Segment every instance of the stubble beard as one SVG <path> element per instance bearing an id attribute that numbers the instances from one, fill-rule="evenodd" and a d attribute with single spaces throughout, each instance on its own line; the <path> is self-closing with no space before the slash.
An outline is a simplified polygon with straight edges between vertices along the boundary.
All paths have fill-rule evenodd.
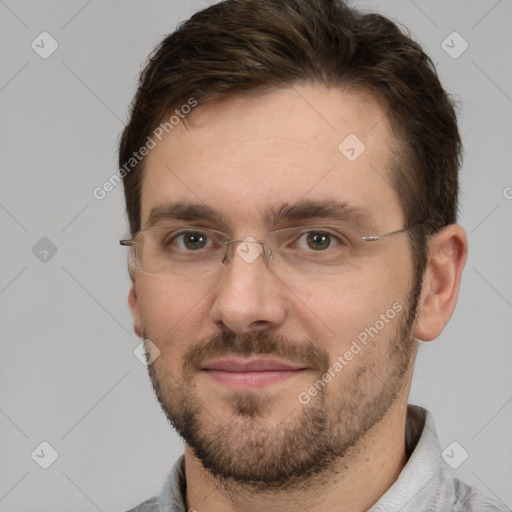
<path id="1" fill-rule="evenodd" d="M 233 415 L 223 423 L 206 410 L 207 405 L 194 395 L 190 382 L 200 361 L 205 355 L 234 353 L 242 355 L 258 354 L 293 355 L 305 360 L 314 360 L 318 368 L 318 375 L 312 383 L 322 376 L 330 365 L 327 355 L 310 342 L 292 345 L 264 331 L 246 336 L 237 336 L 231 332 L 225 332 L 209 342 L 195 345 L 186 355 L 183 375 L 171 375 L 158 358 L 149 368 L 149 373 L 156 396 L 169 421 L 184 440 L 207 471 L 226 488 L 242 488 L 255 492 L 278 490 L 305 489 L 324 475 L 335 470 L 341 459 L 354 455 L 371 429 L 384 419 L 392 406 L 398 401 L 407 376 L 416 354 L 417 343 L 412 334 L 420 290 L 416 284 L 406 299 L 404 308 L 397 317 L 394 332 L 375 343 L 387 347 L 384 355 L 375 360 L 370 345 L 359 353 L 349 365 L 355 365 L 350 375 L 346 378 L 347 367 L 305 405 L 298 405 L 297 395 L 302 389 L 296 390 L 289 413 L 279 422 L 271 414 L 282 410 L 278 397 L 271 398 L 264 393 L 238 392 L 227 397 Z M 143 331 L 144 338 L 152 339 L 147 325 Z"/>

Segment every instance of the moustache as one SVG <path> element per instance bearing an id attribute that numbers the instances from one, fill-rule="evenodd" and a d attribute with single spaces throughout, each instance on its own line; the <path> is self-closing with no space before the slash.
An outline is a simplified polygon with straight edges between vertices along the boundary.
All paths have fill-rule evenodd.
<path id="1" fill-rule="evenodd" d="M 301 363 L 323 375 L 329 368 L 329 357 L 326 351 L 320 348 L 309 340 L 299 344 L 290 342 L 287 338 L 278 335 L 274 335 L 269 331 L 256 331 L 241 335 L 225 330 L 215 337 L 206 341 L 200 341 L 189 347 L 184 356 L 184 363 L 183 368 L 185 379 L 189 380 L 196 372 L 200 371 L 205 360 L 225 356 L 233 355 L 246 356 L 257 355 L 276 356 L 281 359 L 294 363 Z"/>

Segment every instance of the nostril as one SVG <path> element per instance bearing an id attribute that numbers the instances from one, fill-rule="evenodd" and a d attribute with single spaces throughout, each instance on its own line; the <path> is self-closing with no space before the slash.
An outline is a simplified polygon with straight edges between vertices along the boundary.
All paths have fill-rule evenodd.
<path id="1" fill-rule="evenodd" d="M 251 328 L 257 328 L 258 332 L 259 331 L 264 328 L 268 328 L 268 327 L 270 324 L 271 323 L 265 320 L 258 320 L 251 323 Z"/>

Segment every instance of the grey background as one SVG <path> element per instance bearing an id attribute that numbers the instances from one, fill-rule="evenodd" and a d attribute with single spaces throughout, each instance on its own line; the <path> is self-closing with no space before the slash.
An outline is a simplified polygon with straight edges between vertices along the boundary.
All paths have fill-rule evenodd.
<path id="1" fill-rule="evenodd" d="M 126 509 L 159 492 L 169 468 L 183 450 L 182 442 L 167 423 L 154 397 L 144 366 L 132 354 L 139 341 L 133 333 L 126 298 L 129 285 L 124 251 L 116 241 L 127 233 L 121 185 L 100 201 L 91 193 L 115 172 L 117 143 L 144 59 L 157 42 L 194 11 L 206 5 L 204 1 L 54 1 L 0 0 L 0 131 L 2 178 L 0 192 L 0 221 L 2 237 L 0 276 L 1 369 L 0 422 L 0 511 L 109 511 Z M 440 339 L 421 346 L 410 401 L 427 407 L 433 414 L 443 448 L 456 440 L 470 455 L 454 474 L 512 507 L 512 339 L 512 229 L 512 167 L 512 75 L 510 67 L 512 0 L 359 2 L 404 23 L 433 58 L 445 87 L 461 101 L 460 122 L 465 144 L 460 221 L 469 234 L 470 251 L 457 310 Z M 49 32 L 60 46 L 48 59 L 42 59 L 30 46 L 43 30 Z M 58 459 L 47 469 L 39 468 L 30 455 L 45 440 L 58 452 Z M 440 45 L 455 30 L 469 43 L 469 48 L 455 60 Z M 58 250 L 41 261 L 47 241 L 38 242 L 46 236 Z"/>

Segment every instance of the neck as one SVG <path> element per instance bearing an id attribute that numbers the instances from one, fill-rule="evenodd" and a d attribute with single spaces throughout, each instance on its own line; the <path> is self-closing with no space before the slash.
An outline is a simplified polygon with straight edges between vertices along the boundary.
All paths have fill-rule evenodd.
<path id="1" fill-rule="evenodd" d="M 323 474 L 296 488 L 269 492 L 255 492 L 249 487 L 239 484 L 220 482 L 205 470 L 188 445 L 185 449 L 185 473 L 187 485 L 186 501 L 188 510 L 215 512 L 268 512 L 273 509 L 282 512 L 296 512 L 298 508 L 314 512 L 329 510 L 341 510 L 353 512 L 366 511 L 387 491 L 396 480 L 407 461 L 405 442 L 406 399 L 395 402 L 384 419 L 367 432 L 345 457 L 337 461 Z"/>

